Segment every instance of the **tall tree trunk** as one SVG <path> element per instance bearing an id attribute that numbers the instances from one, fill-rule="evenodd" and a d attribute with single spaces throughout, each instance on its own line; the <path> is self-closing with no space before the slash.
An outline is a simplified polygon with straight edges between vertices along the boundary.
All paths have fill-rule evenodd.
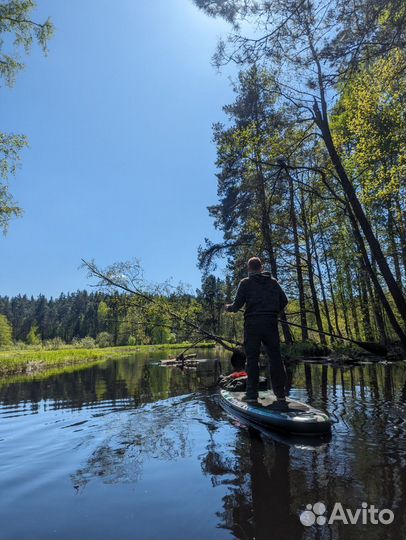
<path id="1" fill-rule="evenodd" d="M 362 320 L 363 330 L 366 341 L 373 341 L 373 335 L 370 316 L 368 297 L 367 286 L 367 278 L 365 266 L 363 263 L 362 259 L 358 262 L 360 263 L 359 286 L 359 292 Z M 371 298 L 371 302 L 373 302 L 373 298 Z"/>
<path id="2" fill-rule="evenodd" d="M 314 274 L 312 262 L 312 257 L 310 243 L 309 233 L 309 229 L 307 221 L 303 191 L 301 191 L 301 200 L 302 210 L 301 214 L 305 241 L 307 261 L 308 272 L 308 276 L 312 299 L 313 306 L 316 320 L 317 327 L 320 333 L 320 339 L 322 344 L 326 345 L 326 337 L 322 332 L 324 331 L 321 316 L 317 294 L 314 279 Z"/>
<path id="3" fill-rule="evenodd" d="M 294 201 L 294 191 L 292 177 L 286 169 L 288 180 L 290 199 L 290 216 L 293 230 L 294 248 L 297 278 L 298 282 L 300 317 L 302 327 L 301 331 L 302 337 L 302 341 L 307 341 L 309 336 L 308 337 L 305 297 L 302 268 L 302 264 L 299 247 L 299 241 L 296 211 Z"/>
<path id="4" fill-rule="evenodd" d="M 355 240 L 360 250 L 364 263 L 374 287 L 377 296 L 382 304 L 383 308 L 384 308 L 390 323 L 401 343 L 403 348 L 406 350 L 406 335 L 397 320 L 390 305 L 380 284 L 376 274 L 369 259 L 363 239 L 357 223 L 350 207 L 347 205 L 347 210 L 351 222 Z"/>
<path id="5" fill-rule="evenodd" d="M 347 303 L 344 297 L 343 288 L 341 281 L 338 285 L 338 295 L 340 299 L 341 303 L 342 313 L 343 316 L 345 329 L 347 337 L 353 339 L 353 337 L 347 313 L 347 308 L 346 310 Z"/>
<path id="6" fill-rule="evenodd" d="M 331 253 L 331 259 L 334 265 L 337 285 L 337 294 L 339 299 L 341 303 L 341 308 L 342 314 L 344 321 L 345 332 L 347 337 L 353 338 L 351 329 L 347 313 L 347 305 L 348 303 L 344 295 L 344 285 L 342 275 L 339 271 L 337 261 L 335 257 Z"/>
<path id="7" fill-rule="evenodd" d="M 354 326 L 355 336 L 357 340 L 361 340 L 357 311 L 354 297 L 353 292 L 352 281 L 351 277 L 350 268 L 346 264 L 345 271 L 346 281 L 346 285 L 349 295 L 351 314 Z"/>
<path id="8" fill-rule="evenodd" d="M 377 292 L 373 291 L 370 277 L 367 273 L 366 278 L 366 284 L 369 296 L 371 297 L 375 323 L 379 338 L 380 343 L 386 345 L 388 342 L 383 315 L 382 313 L 381 304 L 379 300 Z"/>
<path id="9" fill-rule="evenodd" d="M 329 311 L 325 289 L 319 258 L 312 228 L 313 227 L 309 226 L 309 233 L 311 244 L 313 251 L 321 290 L 323 304 L 328 326 L 329 333 L 335 333 L 333 328 Z M 334 339 L 332 336 L 331 340 L 334 341 Z"/>
<path id="10" fill-rule="evenodd" d="M 119 300 L 117 296 L 113 297 L 112 305 L 113 319 L 113 342 L 114 346 L 116 346 L 118 342 L 119 322 L 119 304 L 118 306 Z"/>
<path id="11" fill-rule="evenodd" d="M 405 212 L 402 210 L 399 198 L 396 198 L 395 204 L 397 213 L 397 217 L 398 231 L 400 242 L 401 248 L 403 269 L 405 278 L 405 284 L 406 282 L 406 219 Z"/>
<path id="12" fill-rule="evenodd" d="M 324 239 L 324 236 L 319 216 L 318 217 L 319 235 L 323 253 L 324 264 L 326 268 L 327 275 L 329 288 L 333 310 L 336 327 L 335 333 L 342 337 L 342 335 L 339 324 L 337 304 L 336 303 L 330 267 L 328 259 L 327 252 Z"/>
<path id="13" fill-rule="evenodd" d="M 391 209 L 389 205 L 388 206 L 387 223 L 388 239 L 390 254 L 392 258 L 394 266 L 396 279 L 400 287 L 402 287 L 402 280 L 398 248 L 395 238 L 394 222 Z"/>

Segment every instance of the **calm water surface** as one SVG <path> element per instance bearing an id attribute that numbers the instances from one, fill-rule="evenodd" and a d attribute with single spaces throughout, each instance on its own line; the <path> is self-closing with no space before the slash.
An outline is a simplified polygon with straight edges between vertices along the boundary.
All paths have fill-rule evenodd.
<path id="1" fill-rule="evenodd" d="M 217 404 L 214 384 L 217 376 L 213 359 L 202 363 L 197 370 L 183 372 L 175 368 L 163 368 L 153 363 L 156 358 L 134 357 L 111 361 L 83 370 L 50 377 L 0 383 L 0 539 L 132 539 L 136 540 L 257 538 L 261 540 L 336 539 L 402 539 L 406 537 L 406 367 L 402 364 L 369 364 L 343 369 L 311 364 L 299 364 L 291 369 L 291 396 L 328 411 L 335 422 L 331 440 L 296 439 L 273 434 L 261 435 L 227 415 Z M 394 510 L 395 518 L 393 525 L 325 525 L 303 526 L 298 517 L 308 504 L 323 500 L 329 513 L 337 501 L 355 511 L 363 502 Z"/>

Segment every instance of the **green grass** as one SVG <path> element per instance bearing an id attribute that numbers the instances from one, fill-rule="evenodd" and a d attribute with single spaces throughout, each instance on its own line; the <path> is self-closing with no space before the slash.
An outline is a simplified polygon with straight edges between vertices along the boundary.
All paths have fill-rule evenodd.
<path id="1" fill-rule="evenodd" d="M 0 375 L 0 387 L 3 385 L 7 385 L 11 383 L 17 383 L 31 381 L 37 379 L 43 380 L 47 378 L 66 373 L 71 373 L 83 370 L 88 369 L 94 365 L 99 365 L 105 362 L 107 359 L 100 359 L 96 360 L 76 363 L 70 363 L 53 367 L 40 366 L 37 371 L 27 372 L 10 372 Z"/>
<path id="2" fill-rule="evenodd" d="M 178 344 L 147 345 L 84 349 L 78 349 L 66 347 L 55 350 L 51 350 L 35 348 L 2 350 L 0 353 L 0 376 L 16 374 L 30 374 L 44 371 L 54 368 L 76 365 L 81 366 L 99 361 L 122 356 L 127 356 L 137 353 L 146 353 L 160 351 L 166 351 L 183 349 L 187 347 L 190 343 L 180 343 Z M 203 347 L 205 348 L 214 347 L 214 343 L 204 342 L 199 344 L 199 348 Z"/>

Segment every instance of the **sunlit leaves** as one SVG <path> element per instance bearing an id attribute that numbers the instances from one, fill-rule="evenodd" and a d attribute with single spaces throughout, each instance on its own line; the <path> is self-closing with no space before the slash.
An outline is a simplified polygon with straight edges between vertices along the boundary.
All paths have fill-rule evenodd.
<path id="1" fill-rule="evenodd" d="M 29 53 L 34 42 L 37 42 L 45 53 L 47 49 L 47 44 L 53 33 L 54 29 L 50 19 L 40 23 L 31 18 L 32 13 L 36 7 L 36 2 L 32 0 L 12 0 L 0 3 L 0 76 L 10 87 L 14 84 L 16 74 L 25 67 L 20 58 L 20 54 L 21 50 L 27 54 Z"/>
<path id="2" fill-rule="evenodd" d="M 0 2 L 0 83 L 2 79 L 9 87 L 14 84 L 17 73 L 25 67 L 21 57 L 21 53 L 28 54 L 35 41 L 46 54 L 47 44 L 53 33 L 53 25 L 49 19 L 40 23 L 30 18 L 36 7 L 36 2 L 32 0 L 10 0 Z M 4 182 L 0 184 L 0 227 L 5 233 L 11 218 L 21 214 L 21 210 L 13 201 L 7 182 L 15 172 L 20 159 L 21 150 L 28 145 L 27 138 L 23 135 L 9 134 L 0 132 L 0 177 Z"/>
<path id="3" fill-rule="evenodd" d="M 344 88 L 333 122 L 335 137 L 347 161 L 348 167 L 352 172 L 362 190 L 362 196 L 365 202 L 374 202 L 399 195 L 406 176 L 406 117 L 405 113 L 406 99 L 406 57 L 403 51 L 395 50 L 388 57 L 382 58 L 359 71 Z"/>

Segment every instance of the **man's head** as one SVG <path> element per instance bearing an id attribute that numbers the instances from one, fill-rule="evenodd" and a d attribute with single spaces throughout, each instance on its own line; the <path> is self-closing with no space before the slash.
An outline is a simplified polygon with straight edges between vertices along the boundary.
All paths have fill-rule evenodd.
<path id="1" fill-rule="evenodd" d="M 253 257 L 248 260 L 248 272 L 255 272 L 253 273 L 261 272 L 262 270 L 262 264 L 261 260 L 257 257 Z"/>

